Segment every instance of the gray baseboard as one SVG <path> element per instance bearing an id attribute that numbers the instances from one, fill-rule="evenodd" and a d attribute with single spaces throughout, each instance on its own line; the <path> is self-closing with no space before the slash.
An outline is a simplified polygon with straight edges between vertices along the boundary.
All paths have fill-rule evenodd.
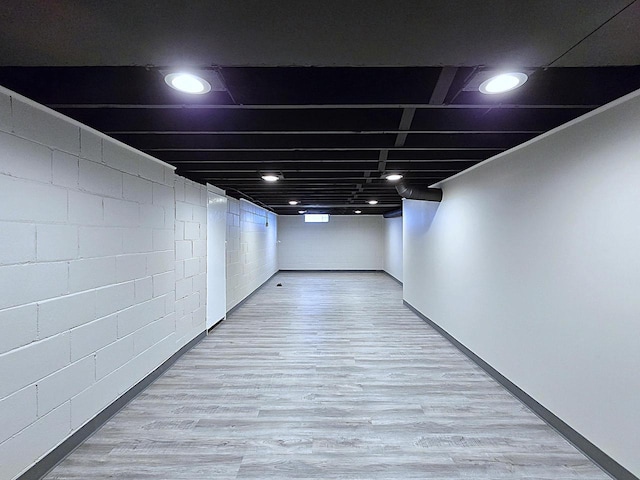
<path id="1" fill-rule="evenodd" d="M 294 270 L 286 269 L 282 269 L 278 272 L 291 273 L 322 273 L 326 272 L 345 273 L 387 273 L 382 270 L 370 269 L 355 270 L 353 269 L 302 269 Z"/>
<path id="2" fill-rule="evenodd" d="M 276 275 L 281 271 L 279 270 L 273 274 L 259 286 L 251 293 L 229 310 L 227 312 L 227 316 L 234 312 L 235 311 L 239 308 L 245 303 L 255 294 L 262 288 Z"/>
<path id="3" fill-rule="evenodd" d="M 384 273 L 390 277 L 392 279 L 398 283 L 398 284 L 403 285 L 403 282 L 394 276 L 389 273 L 390 272 L 384 271 L 382 272 Z"/>
<path id="4" fill-rule="evenodd" d="M 592 443 L 566 423 L 533 398 L 447 332 L 441 327 L 423 314 L 404 299 L 403 303 L 419 317 L 433 328 L 493 378 L 534 413 L 553 428 L 578 449 L 588 457 L 607 474 L 618 480 L 639 480 L 638 478 Z"/>
<path id="5" fill-rule="evenodd" d="M 201 341 L 205 337 L 207 332 L 203 331 L 158 367 L 103 410 L 87 423 L 40 460 L 18 478 L 18 480 L 40 480 L 71 453 L 83 442 L 97 431 L 111 418 L 165 372 L 183 355 Z"/>

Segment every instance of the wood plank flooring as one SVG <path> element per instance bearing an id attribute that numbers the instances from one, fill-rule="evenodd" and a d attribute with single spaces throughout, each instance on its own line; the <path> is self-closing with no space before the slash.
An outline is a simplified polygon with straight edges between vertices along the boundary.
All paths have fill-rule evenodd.
<path id="1" fill-rule="evenodd" d="M 401 286 L 382 273 L 280 273 L 176 364 L 56 468 L 45 478 L 52 480 L 75 479 L 458 479 L 605 479 L 610 478 L 402 304 Z"/>

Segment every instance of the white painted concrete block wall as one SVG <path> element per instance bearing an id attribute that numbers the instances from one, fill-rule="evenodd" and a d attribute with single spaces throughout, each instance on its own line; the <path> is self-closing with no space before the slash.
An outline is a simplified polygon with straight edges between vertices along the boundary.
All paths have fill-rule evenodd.
<path id="1" fill-rule="evenodd" d="M 0 477 L 10 479 L 18 475 L 172 355 L 179 347 L 204 330 L 206 217 L 202 188 L 177 177 L 170 168 L 6 90 L 0 90 Z"/>
<path id="2" fill-rule="evenodd" d="M 283 270 L 383 270 L 384 262 L 384 231 L 383 216 L 377 215 L 331 216 L 329 223 L 305 223 L 302 215 L 279 217 L 278 248 L 279 268 Z"/>
<path id="3" fill-rule="evenodd" d="M 250 202 L 228 198 L 227 247 L 227 311 L 239 303 L 278 271 L 277 242 L 278 216 Z"/>
<path id="4" fill-rule="evenodd" d="M 394 218 L 384 218 L 384 270 L 402 283 L 403 280 L 403 220 L 401 216 Z"/>
<path id="5" fill-rule="evenodd" d="M 176 175 L 175 180 L 176 214 L 175 227 L 175 249 L 176 253 L 175 266 L 176 328 L 178 347 L 183 346 L 200 333 L 205 330 L 206 318 L 206 271 L 207 265 L 206 256 L 207 210 L 207 191 L 205 186 L 180 177 Z"/>

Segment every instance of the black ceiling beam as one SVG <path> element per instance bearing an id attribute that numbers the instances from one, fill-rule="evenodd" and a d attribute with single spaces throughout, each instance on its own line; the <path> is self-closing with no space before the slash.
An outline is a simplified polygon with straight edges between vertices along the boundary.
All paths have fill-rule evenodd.
<path id="1" fill-rule="evenodd" d="M 381 147 L 296 147 L 294 148 L 138 148 L 144 152 L 289 152 L 308 151 L 313 152 L 336 151 L 346 152 L 349 151 L 378 151 Z M 505 150 L 508 148 L 496 147 L 391 147 L 386 149 L 390 151 L 497 151 Z"/>
<path id="2" fill-rule="evenodd" d="M 93 104 L 47 104 L 46 106 L 53 109 L 178 109 L 194 109 L 198 110 L 209 109 L 220 109 L 245 110 L 249 109 L 260 110 L 288 110 L 297 109 L 301 110 L 330 109 L 403 109 L 407 108 L 424 109 L 593 109 L 602 105 L 596 104 L 517 104 L 501 103 L 489 104 L 485 103 L 471 104 L 450 104 L 434 105 L 426 103 L 418 104 L 320 104 L 298 105 L 291 104 L 269 105 L 244 105 L 216 104 Z"/>
<path id="3" fill-rule="evenodd" d="M 457 129 L 455 130 L 338 130 L 290 131 L 285 130 L 279 131 L 199 131 L 161 130 L 135 130 L 105 131 L 104 133 L 108 135 L 220 135 L 272 135 L 276 136 L 281 135 L 382 135 L 399 134 L 403 135 L 420 134 L 432 134 L 436 135 L 459 134 L 471 135 L 480 134 L 494 134 L 498 135 L 511 134 L 540 134 L 545 132 L 545 130 L 473 130 Z"/>
<path id="4" fill-rule="evenodd" d="M 171 160 L 170 163 L 175 165 L 190 164 L 206 165 L 225 164 L 241 165 L 248 164 L 263 165 L 276 164 L 285 164 L 289 163 L 302 165 L 309 164 L 362 163 L 371 163 L 376 161 L 364 159 L 362 160 L 353 159 L 335 160 L 247 160 L 235 160 L 231 159 L 227 160 L 222 160 Z M 418 158 L 409 160 L 401 159 L 390 159 L 389 162 L 423 163 L 456 162 L 473 162 L 480 161 L 483 159 L 477 159 L 449 158 L 443 159 L 425 158 L 423 159 Z"/>
<path id="5" fill-rule="evenodd" d="M 298 171 L 283 171 L 282 173 L 288 172 L 292 174 L 296 173 L 305 175 L 304 179 L 333 180 L 337 177 L 317 176 L 313 174 L 317 173 L 319 174 L 328 173 L 332 174 L 336 173 L 340 174 L 340 179 L 362 179 L 375 180 L 383 177 L 367 177 L 366 175 L 356 176 L 354 171 L 327 170 L 319 171 L 302 170 Z M 255 171 L 249 170 L 232 170 L 228 169 L 220 170 L 193 170 L 183 169 L 178 173 L 183 174 L 203 175 L 212 174 L 216 175 L 239 174 L 250 174 Z M 451 175 L 462 171 L 459 169 L 434 169 L 412 170 L 412 178 L 422 178 L 423 174 L 444 175 Z M 232 177 L 235 179 L 249 179 L 252 177 L 246 176 Z M 290 176 L 287 178 L 297 180 L 302 177 Z"/>

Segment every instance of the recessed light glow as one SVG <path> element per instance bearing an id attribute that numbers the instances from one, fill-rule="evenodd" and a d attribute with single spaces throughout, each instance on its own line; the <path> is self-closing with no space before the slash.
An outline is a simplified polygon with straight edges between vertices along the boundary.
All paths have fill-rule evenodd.
<path id="1" fill-rule="evenodd" d="M 527 81 L 528 77 L 526 74 L 518 72 L 509 72 L 511 73 L 506 73 L 492 77 L 482 83 L 479 88 L 480 92 L 487 94 L 497 94 L 507 92 L 519 87 Z"/>
<path id="2" fill-rule="evenodd" d="M 300 202 L 293 200 L 288 202 L 290 206 L 291 205 L 296 205 Z"/>
<path id="3" fill-rule="evenodd" d="M 275 175 L 269 174 L 265 174 L 267 175 L 262 175 L 262 179 L 268 182 L 274 182 L 279 180 L 279 177 Z"/>
<path id="4" fill-rule="evenodd" d="M 367 203 L 371 205 L 375 205 L 379 203 L 378 202 L 377 200 L 371 200 L 367 202 Z"/>
<path id="5" fill-rule="evenodd" d="M 308 211 L 304 210 L 299 210 L 298 213 L 300 214 L 304 214 Z"/>
<path id="6" fill-rule="evenodd" d="M 165 82 L 171 87 L 182 92 L 193 94 L 204 94 L 211 91 L 211 84 L 202 78 L 192 74 L 181 72 L 177 73 L 172 73 L 165 76 Z"/>
<path id="7" fill-rule="evenodd" d="M 305 214 L 305 222 L 308 223 L 325 223 L 329 222 L 329 214 Z"/>
<path id="8" fill-rule="evenodd" d="M 392 181 L 396 181 L 401 179 L 402 177 L 403 179 L 403 175 L 399 174 L 391 174 L 389 175 L 385 176 L 386 180 Z"/>
<path id="9" fill-rule="evenodd" d="M 354 213 L 357 214 L 361 214 L 362 213 L 361 210 L 355 210 Z"/>

